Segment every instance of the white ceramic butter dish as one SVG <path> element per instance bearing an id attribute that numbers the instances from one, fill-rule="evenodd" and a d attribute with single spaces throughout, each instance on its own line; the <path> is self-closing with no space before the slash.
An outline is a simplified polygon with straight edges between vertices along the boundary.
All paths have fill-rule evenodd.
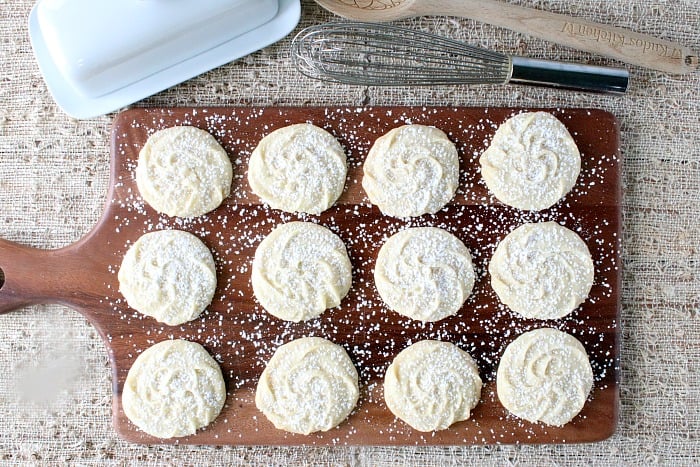
<path id="1" fill-rule="evenodd" d="M 300 0 L 39 0 L 33 8 L 29 20 L 29 30 L 33 49 L 48 88 L 57 103 L 66 113 L 77 118 L 89 118 L 115 110 L 262 48 L 285 37 L 297 25 L 300 15 Z"/>

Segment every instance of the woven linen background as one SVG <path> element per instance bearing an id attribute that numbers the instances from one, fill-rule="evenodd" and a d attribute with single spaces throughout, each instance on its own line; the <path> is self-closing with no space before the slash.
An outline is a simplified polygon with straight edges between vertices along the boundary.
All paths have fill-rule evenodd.
<path id="1" fill-rule="evenodd" d="M 700 465 L 700 73 L 679 77 L 631 66 L 631 89 L 623 98 L 514 86 L 420 88 L 367 88 L 330 85 L 301 78 L 289 63 L 287 39 L 262 51 L 198 77 L 136 104 L 140 106 L 183 105 L 428 105 L 594 107 L 611 111 L 621 122 L 624 200 L 621 416 L 618 431 L 611 439 L 597 444 L 558 446 L 296 448 L 240 447 L 141 446 L 120 441 L 111 426 L 111 379 L 107 352 L 95 330 L 78 312 L 58 306 L 37 306 L 0 316 L 0 462 L 10 464 L 80 465 L 189 464 L 430 465 L 602 465 Z M 113 115 L 79 121 L 66 116 L 49 96 L 31 51 L 26 24 L 32 0 L 0 0 L 0 237 L 41 248 L 57 248 L 79 240 L 98 221 L 106 195 L 109 161 L 108 138 Z M 518 0 L 510 3 L 577 16 L 674 40 L 700 51 L 700 2 L 696 0 Z M 408 25 L 509 53 L 598 64 L 621 64 L 472 21 L 445 17 L 429 17 L 404 22 Z M 301 27 L 333 18 L 310 1 L 304 1 Z"/>

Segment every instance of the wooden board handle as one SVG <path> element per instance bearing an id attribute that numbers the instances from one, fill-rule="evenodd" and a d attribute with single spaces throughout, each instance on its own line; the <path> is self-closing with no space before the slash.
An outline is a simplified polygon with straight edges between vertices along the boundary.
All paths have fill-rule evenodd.
<path id="1" fill-rule="evenodd" d="M 476 1 L 454 0 L 437 0 L 433 2 L 417 2 L 411 5 L 415 13 L 426 14 L 440 14 L 465 17 L 502 27 L 580 50 L 591 52 L 652 69 L 677 74 L 689 73 L 695 71 L 700 63 L 697 53 L 679 44 L 647 35 L 604 24 L 600 24 L 566 15 L 512 5 L 501 1 L 481 0 Z"/>
<path id="2" fill-rule="evenodd" d="M 99 272 L 85 253 L 85 240 L 58 250 L 41 250 L 0 239 L 0 268 L 3 281 L 0 287 L 0 313 L 7 313 L 22 307 L 36 304 L 49 303 L 63 304 L 82 311 L 87 297 L 99 294 L 95 286 L 94 278 Z"/>

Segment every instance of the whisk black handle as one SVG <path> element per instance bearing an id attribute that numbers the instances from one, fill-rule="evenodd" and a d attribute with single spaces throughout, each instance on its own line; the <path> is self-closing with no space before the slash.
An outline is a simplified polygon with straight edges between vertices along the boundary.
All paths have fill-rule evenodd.
<path id="1" fill-rule="evenodd" d="M 629 72 L 624 69 L 574 64 L 526 58 L 516 56 L 511 58 L 512 68 L 511 76 L 508 82 L 533 85 L 606 93 L 624 93 L 627 89 L 629 81 Z"/>

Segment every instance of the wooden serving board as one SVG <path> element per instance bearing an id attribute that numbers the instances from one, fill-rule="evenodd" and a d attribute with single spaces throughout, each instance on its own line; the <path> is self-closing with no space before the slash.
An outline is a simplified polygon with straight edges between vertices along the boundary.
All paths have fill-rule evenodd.
<path id="1" fill-rule="evenodd" d="M 76 308 L 98 329 L 110 354 L 113 374 L 113 409 L 115 429 L 125 440 L 141 443 L 280 445 L 445 445 L 508 443 L 570 443 L 603 440 L 613 433 L 617 422 L 619 390 L 620 222 L 620 176 L 617 121 L 611 114 L 600 110 L 551 109 L 569 129 L 582 152 L 582 172 L 572 193 L 553 208 L 534 214 L 506 207 L 490 196 L 478 173 L 478 158 L 501 122 L 524 109 L 500 108 L 343 107 L 337 108 L 185 108 L 128 110 L 115 117 L 111 143 L 111 181 L 105 211 L 97 226 L 82 240 L 61 250 L 43 251 L 0 240 L 0 265 L 5 277 L 0 293 L 0 313 L 31 304 L 53 302 Z M 541 322 L 523 319 L 500 304 L 489 284 L 487 264 L 499 240 L 523 222 L 554 220 L 578 232 L 591 250 L 597 270 L 589 299 L 573 314 L 561 320 Z M 178 337 L 199 342 L 220 362 L 228 389 L 227 405 L 213 424 L 189 437 L 164 441 L 146 435 L 129 422 L 122 411 L 120 394 L 129 369 L 139 353 L 158 341 Z M 307 323 L 286 323 L 267 314 L 254 299 L 250 283 L 250 266 L 257 244 L 279 223 L 300 219 L 325 224 L 345 241 L 353 266 L 353 288 L 340 306 Z M 278 431 L 254 406 L 254 393 L 258 378 L 277 346 L 303 336 L 323 336 L 345 347 L 360 373 L 361 397 L 357 409 L 336 430 L 305 436 Z M 471 297 L 456 316 L 429 325 L 412 321 L 386 309 L 375 291 L 372 274 L 376 255 L 385 238 L 408 225 L 441 226 L 459 237 L 472 252 L 478 277 Z M 495 394 L 495 373 L 504 347 L 524 331 L 545 326 L 557 327 L 574 335 L 583 343 L 591 359 L 595 377 L 594 388 L 581 414 L 560 429 L 526 422 L 507 414 Z M 441 212 L 407 221 L 386 217 L 369 204 L 360 185 L 363 161 L 375 138 L 404 123 L 431 124 L 445 131 L 457 145 L 461 160 L 460 188 L 455 199 Z M 117 271 L 128 246 L 147 231 L 172 228 L 189 231 L 200 237 L 212 251 L 217 262 L 218 286 L 212 305 L 199 319 L 181 326 L 168 327 L 129 308 L 118 291 Z M 307 121 L 331 131 L 348 151 L 349 173 L 345 192 L 335 206 L 320 216 L 290 215 L 264 207 L 249 191 L 246 175 L 248 157 L 263 136 L 282 126 Z M 234 185 L 231 196 L 216 211 L 192 221 L 158 215 L 140 199 L 133 174 L 139 151 L 152 131 L 185 123 L 206 129 L 220 141 L 234 162 Z M 475 357 L 485 383 L 482 398 L 471 419 L 435 433 L 419 433 L 390 414 L 383 401 L 383 374 L 395 355 L 411 343 L 424 339 L 439 339 L 455 343 Z"/>

